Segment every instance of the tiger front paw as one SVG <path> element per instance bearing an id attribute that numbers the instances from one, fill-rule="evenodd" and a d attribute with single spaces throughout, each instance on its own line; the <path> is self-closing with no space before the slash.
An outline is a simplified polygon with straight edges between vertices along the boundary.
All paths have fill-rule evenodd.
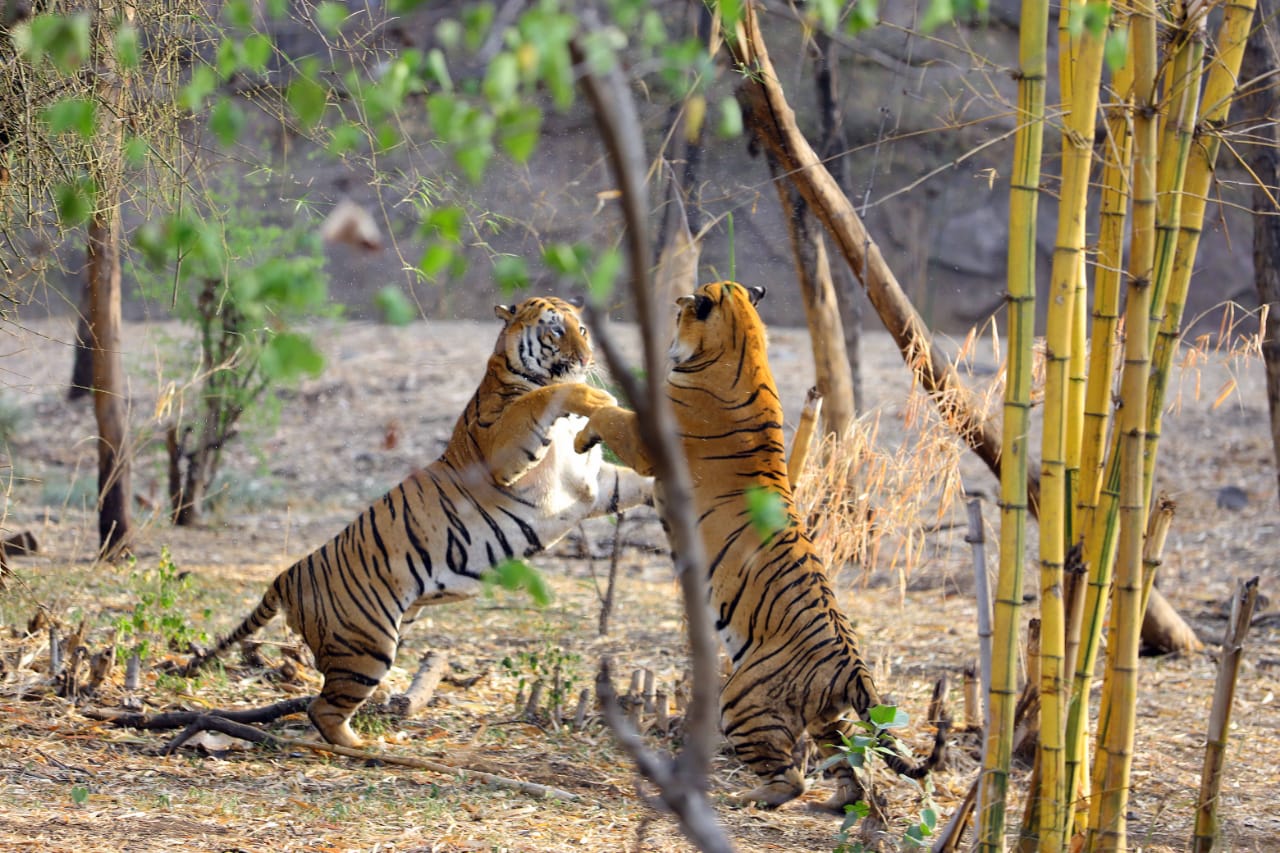
<path id="1" fill-rule="evenodd" d="M 576 434 L 574 441 L 574 449 L 576 453 L 583 454 L 588 452 L 602 442 L 602 437 L 592 423 L 588 422 L 588 424 Z"/>
<path id="2" fill-rule="evenodd" d="M 567 414 L 571 414 L 589 417 L 595 412 L 601 409 L 616 406 L 617 402 L 613 395 L 602 389 L 582 383 L 573 384 L 571 391 L 564 401 L 564 410 Z"/>

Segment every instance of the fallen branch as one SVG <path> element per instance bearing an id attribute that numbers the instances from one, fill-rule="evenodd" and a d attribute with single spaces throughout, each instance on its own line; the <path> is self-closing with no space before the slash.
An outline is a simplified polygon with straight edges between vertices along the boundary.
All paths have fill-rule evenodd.
<path id="1" fill-rule="evenodd" d="M 388 712 L 406 718 L 412 717 L 422 710 L 431 700 L 448 668 L 448 660 L 444 654 L 436 651 L 428 651 L 420 660 L 419 668 L 406 692 L 392 696 L 387 704 Z"/>
<path id="2" fill-rule="evenodd" d="M 116 712 L 100 709 L 87 709 L 81 713 L 90 718 L 107 721 L 117 726 L 152 730 L 185 727 L 183 732 L 166 744 L 164 754 L 170 754 L 201 731 L 215 731 L 250 742 L 278 747 L 290 747 L 330 753 L 369 762 L 377 762 L 427 771 L 490 784 L 543 798 L 580 801 L 580 796 L 566 790 L 430 760 L 351 748 L 316 741 L 278 736 L 244 723 L 263 722 L 305 710 L 312 698 L 306 697 L 283 701 L 267 707 L 245 711 L 173 712 L 152 715 Z"/>

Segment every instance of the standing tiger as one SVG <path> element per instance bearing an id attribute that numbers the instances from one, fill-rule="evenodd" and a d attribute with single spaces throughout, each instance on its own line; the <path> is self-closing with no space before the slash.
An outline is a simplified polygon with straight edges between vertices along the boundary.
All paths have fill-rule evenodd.
<path id="1" fill-rule="evenodd" d="M 310 720 L 328 742 L 353 747 L 362 744 L 348 722 L 389 671 L 403 630 L 424 606 L 470 597 L 480 591 L 482 574 L 507 558 L 532 555 L 554 544 L 582 520 L 633 507 L 651 500 L 651 482 L 630 470 L 603 463 L 600 449 L 576 454 L 572 438 L 593 411 L 614 403 L 613 396 L 582 381 L 593 357 L 588 335 L 575 306 L 556 298 L 531 298 L 515 306 L 497 306 L 496 313 L 505 323 L 478 389 L 457 421 L 448 446 L 438 460 L 415 472 L 367 509 L 331 541 L 278 574 L 251 615 L 207 653 L 191 659 L 184 671 L 187 676 L 261 628 L 283 609 L 290 628 L 305 640 L 325 681 L 319 695 L 309 706 Z"/>
<path id="2" fill-rule="evenodd" d="M 692 481 L 694 510 L 708 558 L 709 600 L 716 626 L 733 668 L 721 694 L 721 722 L 725 735 L 741 759 L 765 781 L 739 798 L 776 807 L 804 792 L 805 778 L 792 753 L 800 737 L 808 731 L 825 756 L 857 730 L 845 716 L 851 709 L 862 717 L 881 700 L 868 669 L 859 652 L 854 631 L 839 609 L 822 564 L 795 511 L 785 461 L 781 403 L 767 362 L 765 329 L 754 307 L 765 290 L 725 282 L 703 285 L 693 295 L 681 297 L 666 392 L 672 406 Z M 651 476 L 654 470 L 639 439 L 634 413 L 612 406 L 594 413 L 574 443 L 579 452 L 603 442 L 634 470 Z M 763 539 L 747 503 L 750 491 L 762 488 L 776 495 L 787 522 Z M 946 724 L 941 725 L 929 760 L 917 764 L 888 751 L 885 763 L 898 774 L 921 779 L 944 756 Z M 847 762 L 839 762 L 836 793 L 826 805 L 836 810 L 863 798 L 863 788 Z M 663 484 L 657 482 L 654 495 L 661 501 Z"/>

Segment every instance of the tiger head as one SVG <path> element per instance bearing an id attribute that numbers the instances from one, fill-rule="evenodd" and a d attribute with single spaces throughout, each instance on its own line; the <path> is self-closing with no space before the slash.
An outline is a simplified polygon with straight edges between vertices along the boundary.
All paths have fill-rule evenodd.
<path id="1" fill-rule="evenodd" d="M 591 343 L 577 307 L 569 302 L 553 297 L 533 297 L 515 305 L 495 305 L 495 315 L 506 324 L 495 345 L 495 355 L 505 355 L 506 366 L 511 373 L 537 386 L 543 386 L 561 382 L 581 381 L 593 360 Z"/>
<path id="2" fill-rule="evenodd" d="M 678 312 L 675 334 L 669 352 L 676 372 L 693 372 L 715 363 L 736 362 L 744 344 L 754 343 L 763 351 L 766 339 L 765 328 L 754 307 L 765 294 L 764 287 L 748 287 L 732 282 L 725 281 L 702 285 L 693 294 L 677 298 Z"/>

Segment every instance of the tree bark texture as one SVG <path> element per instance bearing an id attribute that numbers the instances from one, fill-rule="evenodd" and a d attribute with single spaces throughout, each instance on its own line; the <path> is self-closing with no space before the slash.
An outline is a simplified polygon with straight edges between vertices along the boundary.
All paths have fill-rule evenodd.
<path id="1" fill-rule="evenodd" d="M 1268 307 L 1262 349 L 1265 365 L 1272 440 L 1280 479 L 1280 207 L 1276 204 L 1280 195 L 1280 156 L 1276 123 L 1278 98 L 1275 78 L 1278 61 L 1274 16 L 1280 4 L 1273 0 L 1259 0 L 1259 22 L 1248 39 L 1240 76 L 1246 87 L 1239 100 L 1240 118 L 1255 142 L 1245 148 L 1248 167 L 1261 183 L 1253 188 L 1252 205 L 1254 283 L 1260 303 Z"/>
<path id="2" fill-rule="evenodd" d="M 129 498 L 131 492 L 126 400 L 120 344 L 121 309 L 121 275 L 119 257 L 120 224 L 116 210 L 99 210 L 94 214 L 88 229 L 88 276 L 90 291 L 90 330 L 93 359 L 92 379 L 95 415 L 98 429 L 98 488 L 99 548 L 104 557 L 111 558 L 127 548 L 131 534 Z"/>

